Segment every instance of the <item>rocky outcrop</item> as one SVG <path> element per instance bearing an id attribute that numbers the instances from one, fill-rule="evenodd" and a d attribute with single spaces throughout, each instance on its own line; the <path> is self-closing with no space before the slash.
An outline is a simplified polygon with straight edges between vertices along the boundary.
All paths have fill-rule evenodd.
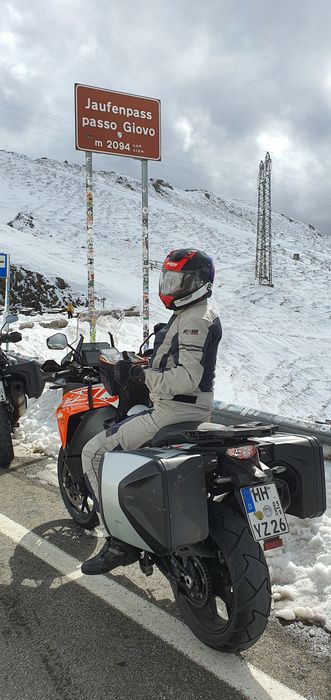
<path id="1" fill-rule="evenodd" d="M 11 276 L 10 307 L 11 311 L 21 311 L 25 309 L 31 309 L 38 312 L 54 307 L 59 308 L 64 308 L 68 301 L 72 302 L 74 307 L 84 305 L 86 300 L 83 294 L 74 293 L 67 281 L 59 277 L 49 278 L 39 272 L 33 271 L 25 268 L 21 266 L 11 265 Z M 0 287 L 0 304 L 4 304 L 4 289 Z"/>

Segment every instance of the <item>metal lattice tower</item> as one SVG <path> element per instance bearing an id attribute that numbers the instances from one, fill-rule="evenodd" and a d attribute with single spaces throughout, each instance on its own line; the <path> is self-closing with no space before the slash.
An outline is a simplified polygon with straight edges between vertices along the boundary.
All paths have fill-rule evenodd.
<path id="1" fill-rule="evenodd" d="M 271 168 L 272 162 L 269 152 L 266 152 L 265 161 L 261 161 L 259 166 L 258 183 L 258 199 L 257 222 L 256 266 L 255 267 L 255 275 L 258 279 L 260 284 L 269 286 L 273 286 L 272 281 L 272 250 L 271 243 L 272 239 L 271 224 Z"/>

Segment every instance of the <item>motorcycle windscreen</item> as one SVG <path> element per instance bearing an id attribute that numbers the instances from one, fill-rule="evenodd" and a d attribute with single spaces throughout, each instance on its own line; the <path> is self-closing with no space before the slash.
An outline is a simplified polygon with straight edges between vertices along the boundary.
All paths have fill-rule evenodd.
<path id="1" fill-rule="evenodd" d="M 129 544 L 155 553 L 161 556 L 174 551 L 179 547 L 200 542 L 208 536 L 208 517 L 205 481 L 204 459 L 199 455 L 189 455 L 178 450 L 147 449 L 128 452 L 118 452 L 106 454 L 103 461 L 101 485 L 103 515 L 110 533 Z"/>

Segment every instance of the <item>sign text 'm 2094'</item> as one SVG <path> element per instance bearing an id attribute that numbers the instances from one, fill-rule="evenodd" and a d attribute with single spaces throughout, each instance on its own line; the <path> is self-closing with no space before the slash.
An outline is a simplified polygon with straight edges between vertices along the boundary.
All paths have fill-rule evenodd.
<path id="1" fill-rule="evenodd" d="M 111 140 L 107 140 L 107 148 L 117 150 L 123 151 L 125 150 L 129 152 L 130 152 L 130 145 L 129 143 L 125 143 L 121 141 Z M 102 142 L 100 141 L 96 141 L 95 144 L 98 145 L 102 146 Z"/>

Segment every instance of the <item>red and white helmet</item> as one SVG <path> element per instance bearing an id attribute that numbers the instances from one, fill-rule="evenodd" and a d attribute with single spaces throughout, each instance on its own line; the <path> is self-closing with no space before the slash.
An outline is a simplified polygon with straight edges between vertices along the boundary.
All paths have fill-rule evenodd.
<path id="1" fill-rule="evenodd" d="M 171 309 L 179 309 L 196 302 L 206 297 L 211 296 L 215 271 L 212 259 L 205 253 L 201 251 L 193 249 L 181 249 L 171 251 L 166 258 L 163 264 L 159 282 L 159 296 L 165 306 Z"/>

